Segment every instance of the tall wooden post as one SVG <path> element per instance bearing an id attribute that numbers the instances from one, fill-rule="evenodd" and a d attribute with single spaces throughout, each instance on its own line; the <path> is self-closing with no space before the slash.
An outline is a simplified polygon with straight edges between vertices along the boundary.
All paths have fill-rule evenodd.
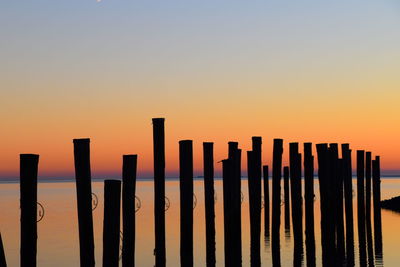
<path id="1" fill-rule="evenodd" d="M 137 155 L 123 155 L 123 164 L 122 179 L 123 183 L 122 190 L 122 199 L 123 221 L 123 230 L 122 263 L 122 267 L 133 267 L 135 264 L 135 227 L 136 223 L 135 212 L 135 200 L 136 182 L 137 160 Z"/>
<path id="2" fill-rule="evenodd" d="M 351 151 L 348 144 L 342 144 L 342 157 L 343 161 L 342 168 L 342 174 L 344 181 L 345 210 L 346 218 L 345 216 L 346 226 L 346 261 L 351 267 L 354 263 L 354 235 L 353 212 L 353 205 L 352 200 L 353 196 L 352 181 L 352 170 Z"/>
<path id="3" fill-rule="evenodd" d="M 372 162 L 373 176 L 373 193 L 374 215 L 374 232 L 375 248 L 375 252 L 376 258 L 378 263 L 383 263 L 383 256 L 382 233 L 381 210 L 380 204 L 381 200 L 381 192 L 380 186 L 381 188 L 380 167 L 380 157 L 376 156 L 374 161 Z"/>
<path id="4" fill-rule="evenodd" d="M 225 266 L 234 266 L 236 257 L 234 249 L 234 244 L 233 240 L 234 238 L 233 227 L 232 223 L 234 219 L 234 204 L 232 200 L 233 182 L 233 166 L 232 159 L 226 159 L 222 161 L 223 168 L 223 193 L 224 229 L 224 250 Z"/>
<path id="5" fill-rule="evenodd" d="M 357 153 L 357 200 L 358 222 L 358 231 L 359 245 L 360 263 L 361 267 L 366 265 L 366 247 L 365 218 L 365 208 L 364 203 L 365 199 L 364 190 L 364 176 L 365 152 L 362 150 L 358 150 Z"/>
<path id="6" fill-rule="evenodd" d="M 166 256 L 165 233 L 165 141 L 164 118 L 152 118 L 153 126 L 153 142 L 154 164 L 154 198 L 155 244 L 155 267 L 166 267 Z"/>
<path id="7" fill-rule="evenodd" d="M 366 152 L 365 157 L 365 207 L 366 213 L 365 213 L 367 221 L 371 221 L 371 193 L 372 171 L 371 152 Z"/>
<path id="8" fill-rule="evenodd" d="M 80 263 L 82 267 L 95 266 L 94 249 L 94 236 L 93 229 L 92 206 L 91 174 L 90 163 L 90 139 L 73 139 L 74 147 L 74 158 L 75 166 L 76 186 L 77 194 L 78 216 L 79 231 L 80 251 Z"/>
<path id="9" fill-rule="evenodd" d="M 180 173 L 180 225 L 181 229 L 180 244 L 181 266 L 193 266 L 193 153 L 192 140 L 183 140 L 179 142 L 179 151 Z"/>
<path id="10" fill-rule="evenodd" d="M 37 177 L 38 171 L 39 155 L 29 154 L 20 154 L 20 198 L 21 220 L 21 242 L 20 259 L 21 267 L 32 267 L 36 266 L 37 244 Z"/>
<path id="11" fill-rule="evenodd" d="M 121 181 L 117 180 L 104 180 L 104 212 L 103 235 L 103 266 L 106 267 L 118 266 L 119 260 L 119 255 L 120 225 L 120 214 L 121 192 Z"/>
<path id="12" fill-rule="evenodd" d="M 281 181 L 282 163 L 283 143 L 283 139 L 274 139 L 273 152 L 273 164 L 272 185 L 273 189 L 272 194 L 272 241 L 272 258 L 273 266 L 281 266 L 280 255 L 280 214 L 281 192 Z"/>
<path id="13" fill-rule="evenodd" d="M 306 228 L 305 232 L 306 236 L 306 249 L 307 267 L 313 267 L 316 265 L 315 258 L 315 243 L 314 220 L 314 158 L 312 154 L 312 143 L 304 143 L 304 169 L 305 207 L 305 220 Z"/>
<path id="14" fill-rule="evenodd" d="M 290 239 L 290 195 L 289 176 L 290 178 L 289 171 L 289 167 L 287 166 L 286 165 L 283 169 L 284 189 L 284 219 L 285 237 Z"/>
<path id="15" fill-rule="evenodd" d="M 207 267 L 212 267 L 216 265 L 216 258 L 215 227 L 215 218 L 214 187 L 214 167 L 213 146 L 213 142 L 203 142 L 203 152 L 204 174 L 204 182 L 205 204 L 206 242 L 206 259 Z"/>
<path id="16" fill-rule="evenodd" d="M 264 181 L 263 185 L 264 193 L 264 235 L 267 241 L 269 238 L 270 217 L 269 215 L 270 211 L 269 192 L 269 169 L 268 165 L 264 165 L 263 168 L 263 175 Z"/>
<path id="17" fill-rule="evenodd" d="M 7 267 L 5 255 L 4 251 L 4 247 L 3 245 L 1 233 L 0 234 L 0 266 Z"/>

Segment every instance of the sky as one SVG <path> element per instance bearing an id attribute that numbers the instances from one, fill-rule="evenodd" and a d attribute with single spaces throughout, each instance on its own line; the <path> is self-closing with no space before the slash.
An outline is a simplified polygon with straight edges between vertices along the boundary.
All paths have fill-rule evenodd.
<path id="1" fill-rule="evenodd" d="M 353 150 L 364 149 L 381 156 L 383 173 L 400 173 L 400 4 L 398 0 L 294 1 L 179 0 L 129 1 L 107 0 L 37 0 L 33 1 L 0 1 L 0 178 L 19 177 L 19 153 L 35 153 L 40 155 L 39 177 L 74 177 L 72 138 L 91 137 L 91 154 L 93 177 L 119 177 L 121 172 L 123 154 L 138 154 L 138 177 L 151 177 L 153 166 L 151 117 L 166 117 L 166 165 L 168 177 L 178 176 L 178 140 L 193 139 L 195 175 L 202 175 L 202 141 L 215 142 L 215 162 L 217 173 L 221 170 L 221 160 L 227 157 L 227 141 L 238 141 L 243 151 L 250 150 L 252 136 L 263 136 L 263 164 L 271 165 L 273 138 L 283 138 L 285 142 L 284 165 L 288 162 L 288 142 L 325 142 L 350 143 Z"/>

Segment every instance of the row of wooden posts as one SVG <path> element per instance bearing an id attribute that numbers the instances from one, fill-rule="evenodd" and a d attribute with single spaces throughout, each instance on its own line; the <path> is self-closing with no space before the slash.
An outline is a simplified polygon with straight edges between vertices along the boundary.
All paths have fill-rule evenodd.
<path id="1" fill-rule="evenodd" d="M 354 243 L 352 171 L 351 151 L 348 144 L 342 144 L 342 156 L 339 157 L 337 144 L 317 144 L 319 185 L 320 191 L 322 266 L 354 266 Z M 250 223 L 251 266 L 261 266 L 260 244 L 261 228 L 262 193 L 264 190 L 264 235 L 266 242 L 271 244 L 273 266 L 281 266 L 280 245 L 282 156 L 283 152 L 283 139 L 274 139 L 272 169 L 272 193 L 271 232 L 270 225 L 269 166 L 262 166 L 262 137 L 252 137 L 252 150 L 247 152 L 247 159 Z M 283 167 L 284 195 L 285 232 L 290 233 L 290 218 L 289 199 L 291 199 L 291 215 L 293 227 L 294 247 L 293 266 L 301 266 L 303 261 L 302 177 L 304 173 L 305 229 L 306 261 L 308 266 L 316 266 L 315 251 L 314 212 L 314 160 L 311 143 L 304 143 L 303 161 L 298 143 L 289 143 L 289 166 Z M 368 254 L 368 261 L 373 261 L 371 222 L 371 190 L 373 192 L 375 254 L 377 258 L 382 256 L 382 239 L 380 207 L 380 159 L 371 160 L 371 153 L 359 150 L 357 154 L 357 200 L 360 265 L 365 266 Z M 241 177 L 241 162 L 242 154 L 237 142 L 229 142 L 228 158 L 222 161 L 224 229 L 224 250 L 225 266 L 242 266 Z M 90 157 L 90 139 L 74 139 L 74 151 L 80 254 L 81 266 L 95 266 Z M 20 258 L 21 266 L 36 267 L 37 229 L 37 178 L 39 155 L 21 154 L 20 160 L 21 242 Z M 180 252 L 181 266 L 193 266 L 193 149 L 191 140 L 179 141 L 180 193 Z M 154 184 L 155 266 L 166 267 L 165 209 L 165 135 L 163 118 L 154 118 L 153 123 L 154 167 Z M 122 177 L 122 266 L 135 266 L 135 198 L 137 155 L 124 155 Z M 120 234 L 121 180 L 104 180 L 103 266 L 119 266 Z M 206 266 L 216 266 L 214 175 L 213 143 L 203 143 L 206 241 Z M 0 234 L 0 265 L 6 263 Z M 304 169 L 302 173 L 302 161 Z"/>

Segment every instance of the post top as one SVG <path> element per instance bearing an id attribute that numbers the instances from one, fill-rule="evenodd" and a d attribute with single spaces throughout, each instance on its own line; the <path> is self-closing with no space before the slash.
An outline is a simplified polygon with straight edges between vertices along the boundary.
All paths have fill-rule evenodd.
<path id="1" fill-rule="evenodd" d="M 154 123 L 159 122 L 164 122 L 165 120 L 165 118 L 152 118 L 152 122 Z"/>
<path id="2" fill-rule="evenodd" d="M 33 159 L 34 158 L 39 158 L 39 155 L 37 154 L 31 154 L 27 153 L 25 154 L 20 154 L 20 158 L 26 158 L 24 159 L 31 158 Z"/>
<path id="3" fill-rule="evenodd" d="M 76 138 L 78 139 L 73 139 L 73 143 L 87 143 L 85 142 L 90 143 L 90 138 Z"/>

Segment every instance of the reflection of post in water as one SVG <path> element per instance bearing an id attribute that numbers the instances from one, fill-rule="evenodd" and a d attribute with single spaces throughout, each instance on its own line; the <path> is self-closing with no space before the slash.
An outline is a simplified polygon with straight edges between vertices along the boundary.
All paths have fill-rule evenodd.
<path id="1" fill-rule="evenodd" d="M 281 183 L 282 156 L 283 150 L 283 139 L 274 139 L 273 152 L 273 157 L 272 190 L 272 252 L 272 258 L 273 266 L 281 266 L 280 257 L 280 238 L 279 234 L 280 230 L 280 217 L 281 187 L 280 183 Z"/>
<path id="2" fill-rule="evenodd" d="M 289 167 L 287 166 L 286 165 L 283 169 L 284 183 L 284 219 L 285 235 L 286 239 L 289 239 L 290 237 L 290 204 L 289 177 Z"/>
<path id="3" fill-rule="evenodd" d="M 180 242 L 180 246 L 181 266 L 193 266 L 193 151 L 192 140 L 183 140 L 179 142 L 179 154 L 180 176 L 180 225 L 181 231 Z"/>
<path id="4" fill-rule="evenodd" d="M 206 257 L 207 267 L 215 266 L 216 262 L 215 255 L 215 214 L 214 191 L 214 170 L 213 147 L 213 143 L 209 142 L 204 142 L 203 145 L 204 169 L 204 181 L 205 203 L 206 232 Z"/>
<path id="5" fill-rule="evenodd" d="M 4 246 L 3 245 L 1 233 L 0 234 L 0 266 L 4 266 L 5 267 L 7 266 L 6 261 L 4 250 Z"/>
<path id="6" fill-rule="evenodd" d="M 365 194 L 366 200 L 365 198 L 366 222 L 366 227 L 367 247 L 368 263 L 369 267 L 374 265 L 373 244 L 372 235 L 371 214 L 371 206 L 370 208 L 371 202 L 371 152 L 366 152 L 365 165 L 365 174 L 366 184 L 365 188 L 366 192 Z"/>
<path id="7" fill-rule="evenodd" d="M 363 150 L 358 150 L 357 153 L 357 199 L 358 221 L 358 230 L 359 246 L 360 266 L 366 266 L 366 243 L 365 222 L 364 189 L 364 154 L 365 154 Z"/>
<path id="8" fill-rule="evenodd" d="M 342 174 L 344 181 L 345 208 L 346 220 L 346 261 L 348 266 L 354 266 L 354 236 L 353 213 L 353 206 L 352 199 L 353 195 L 352 186 L 352 170 L 351 155 L 351 151 L 349 148 L 349 144 L 342 144 L 342 156 L 343 160 L 342 167 Z"/>
<path id="9" fill-rule="evenodd" d="M 269 230 L 270 224 L 269 217 L 270 219 L 269 212 L 270 214 L 269 194 L 269 169 L 268 165 L 264 165 L 263 168 L 263 174 L 264 182 L 263 186 L 264 192 L 264 232 L 265 240 L 268 246 L 269 244 L 269 237 L 270 235 Z"/>
<path id="10" fill-rule="evenodd" d="M 312 154 L 312 143 L 304 143 L 304 164 L 305 202 L 305 218 L 306 228 L 305 232 L 306 236 L 306 251 L 307 267 L 313 267 L 316 265 L 315 258 L 315 244 L 314 221 L 314 158 Z"/>
<path id="11" fill-rule="evenodd" d="M 374 230 L 375 250 L 376 262 L 383 265 L 383 258 L 382 231 L 381 214 L 380 201 L 381 197 L 380 186 L 380 157 L 376 156 L 372 162 L 373 182 L 373 191 L 374 213 Z"/>

